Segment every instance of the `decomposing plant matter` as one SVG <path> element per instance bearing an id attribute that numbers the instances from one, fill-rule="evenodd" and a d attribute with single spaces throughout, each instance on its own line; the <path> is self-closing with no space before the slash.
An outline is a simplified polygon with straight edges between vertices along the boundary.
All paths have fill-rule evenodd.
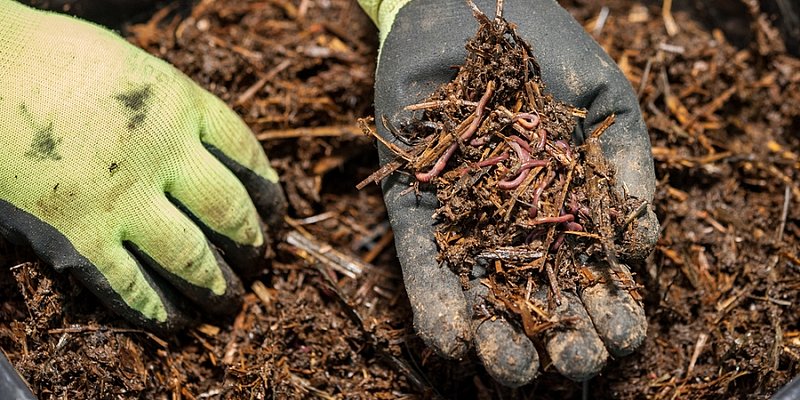
<path id="1" fill-rule="evenodd" d="M 561 290 L 575 290 L 577 285 L 593 285 L 591 274 L 579 274 L 580 266 L 587 262 L 608 264 L 623 287 L 630 289 L 635 296 L 635 286 L 617 260 L 616 241 L 645 204 L 615 190 L 614 172 L 602 154 L 599 138 L 615 119 L 612 114 L 579 145 L 572 139 L 576 120 L 585 116 L 585 111 L 557 101 L 546 93 L 540 70 L 530 47 L 501 15 L 502 4 L 498 5 L 498 17 L 492 20 L 470 3 L 480 24 L 478 33 L 465 44 L 469 55 L 453 80 L 441 86 L 424 102 L 408 106 L 406 110 L 417 113 L 410 123 L 390 130 L 412 146 L 408 151 L 389 144 L 398 158 L 366 180 L 376 181 L 395 169 L 413 174 L 419 186 L 434 186 L 441 206 L 436 210 L 436 237 L 440 259 L 461 276 L 465 286 L 475 270 L 487 270 L 490 276 L 482 282 L 490 287 L 492 294 L 488 300 L 500 309 L 519 315 L 530 335 L 530 312 L 520 311 L 518 305 L 528 303 L 532 286 L 549 286 L 553 302 L 561 304 Z M 552 321 L 543 320 L 539 325 L 553 326 Z"/>

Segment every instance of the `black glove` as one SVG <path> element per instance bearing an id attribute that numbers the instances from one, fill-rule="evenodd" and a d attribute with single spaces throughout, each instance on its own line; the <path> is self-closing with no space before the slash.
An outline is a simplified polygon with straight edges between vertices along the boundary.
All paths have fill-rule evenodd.
<path id="1" fill-rule="evenodd" d="M 488 372 L 504 385 L 515 387 L 528 383 L 538 374 L 539 358 L 535 347 L 520 329 L 503 319 L 482 321 L 475 316 L 473 307 L 486 290 L 474 275 L 470 290 L 464 291 L 458 277 L 449 268 L 438 265 L 432 215 L 438 204 L 434 193 L 427 192 L 418 197 L 406 190 L 412 180 L 400 174 L 394 174 L 383 182 L 384 196 L 395 235 L 406 287 L 413 310 L 416 330 L 427 344 L 446 357 L 461 358 L 473 346 Z M 531 43 L 548 89 L 556 99 L 588 110 L 588 115 L 576 128 L 578 140 L 613 113 L 617 121 L 601 136 L 604 153 L 617 171 L 617 182 L 630 195 L 651 203 L 655 187 L 654 170 L 648 135 L 632 87 L 613 61 L 568 13 L 553 0 L 506 1 L 504 16 L 512 23 L 518 24 L 518 33 Z M 377 5 L 372 14 L 382 28 L 389 25 L 391 30 L 382 29 L 382 46 L 376 80 L 375 104 L 377 117 L 386 116 L 396 125 L 401 125 L 412 116 L 402 108 L 420 102 L 456 74 L 453 66 L 462 64 L 466 58 L 465 42 L 477 32 L 478 23 L 463 0 L 412 0 L 399 10 L 393 23 L 381 20 L 394 13 Z M 609 277 L 608 284 L 598 284 L 576 293 L 564 293 L 565 304 L 557 310 L 561 317 L 575 317 L 575 325 L 547 334 L 544 345 L 555 368 L 562 374 L 574 380 L 585 380 L 598 373 L 609 356 L 626 356 L 640 345 L 645 337 L 646 321 L 643 309 L 626 290 L 618 289 Z M 650 206 L 639 217 L 637 232 L 625 238 L 629 248 L 622 256 L 641 259 L 651 252 L 658 235 L 658 222 Z M 483 11 L 495 10 L 494 1 L 475 1 Z M 381 144 L 381 163 L 387 162 L 395 156 Z M 396 138 L 379 122 L 379 134 L 391 141 Z M 602 276 L 609 273 L 608 267 L 594 266 L 595 275 Z"/>

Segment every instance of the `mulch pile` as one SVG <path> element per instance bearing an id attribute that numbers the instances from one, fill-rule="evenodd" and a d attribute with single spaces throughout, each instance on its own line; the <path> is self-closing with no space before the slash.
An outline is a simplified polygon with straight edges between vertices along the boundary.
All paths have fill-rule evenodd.
<path id="1" fill-rule="evenodd" d="M 187 11 L 174 6 L 156 13 L 149 22 L 128 27 L 130 41 L 171 62 L 234 107 L 258 135 L 279 172 L 289 197 L 292 233 L 278 248 L 272 273 L 253 282 L 239 313 L 229 319 L 212 319 L 175 337 L 163 338 L 136 329 L 102 309 L 80 285 L 39 263 L 27 249 L 0 244 L 0 343 L 41 399 L 58 398 L 392 398 L 440 396 L 451 398 L 568 398 L 581 395 L 581 386 L 549 372 L 530 387 L 512 391 L 498 387 L 473 360 L 446 362 L 427 350 L 414 335 L 380 192 L 374 185 L 359 193 L 354 186 L 377 168 L 374 143 L 355 124 L 357 118 L 370 115 L 376 51 L 374 29 L 354 2 L 343 0 L 200 1 Z M 587 383 L 592 396 L 626 398 L 766 398 L 800 371 L 800 317 L 795 309 L 800 291 L 800 87 L 800 60 L 785 53 L 783 44 L 751 0 L 753 42 L 745 49 L 734 48 L 719 32 L 706 29 L 682 12 L 673 14 L 679 30 L 668 36 L 660 10 L 621 0 L 605 2 L 611 13 L 604 13 L 594 1 L 564 2 L 619 64 L 637 90 L 653 142 L 659 188 L 655 204 L 664 231 L 653 256 L 635 269 L 649 320 L 647 341 L 638 353 L 611 362 L 601 375 Z"/>

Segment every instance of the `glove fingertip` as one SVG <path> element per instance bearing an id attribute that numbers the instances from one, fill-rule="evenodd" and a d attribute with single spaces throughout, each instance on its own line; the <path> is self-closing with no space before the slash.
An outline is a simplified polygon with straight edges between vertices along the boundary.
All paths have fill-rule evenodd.
<path id="1" fill-rule="evenodd" d="M 620 257 L 624 260 L 633 263 L 640 262 L 647 258 L 653 251 L 660 235 L 660 225 L 656 215 L 651 206 L 647 203 L 646 209 L 638 218 L 634 219 L 628 227 L 622 234 L 622 240 L 618 249 Z"/>
<path id="2" fill-rule="evenodd" d="M 516 388 L 532 382 L 537 376 L 540 362 L 538 354 L 533 344 L 527 336 L 516 330 L 504 319 L 490 320 L 479 323 L 475 333 L 475 344 L 477 353 L 488 373 L 496 380 L 505 386 L 512 388 Z"/>

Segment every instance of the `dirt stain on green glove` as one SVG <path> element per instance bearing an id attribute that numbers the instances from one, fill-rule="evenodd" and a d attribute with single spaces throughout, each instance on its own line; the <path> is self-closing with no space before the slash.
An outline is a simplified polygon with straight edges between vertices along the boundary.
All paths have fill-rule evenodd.
<path id="1" fill-rule="evenodd" d="M 153 93 L 152 85 L 147 84 L 126 91 L 122 93 L 115 95 L 114 99 L 118 101 L 125 107 L 125 111 L 129 118 L 127 126 L 128 130 L 132 131 L 136 129 L 143 123 L 147 116 L 149 109 L 149 101 L 152 97 Z"/>
<path id="2" fill-rule="evenodd" d="M 34 118 L 24 103 L 19 105 L 20 113 L 24 119 L 35 131 L 30 149 L 25 154 L 26 157 L 33 159 L 37 161 L 52 160 L 56 161 L 61 160 L 62 156 L 57 151 L 57 147 L 61 142 L 63 138 L 57 138 L 53 133 L 53 122 L 50 121 L 44 125 L 39 125 L 35 123 Z"/>

